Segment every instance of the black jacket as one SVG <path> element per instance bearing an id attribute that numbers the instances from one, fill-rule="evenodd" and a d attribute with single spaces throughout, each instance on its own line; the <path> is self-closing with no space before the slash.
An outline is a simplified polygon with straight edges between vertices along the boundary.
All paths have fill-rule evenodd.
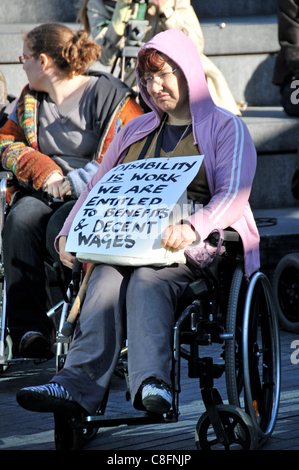
<path id="1" fill-rule="evenodd" d="M 279 41 L 281 48 L 277 56 L 273 76 L 273 83 L 282 87 L 287 83 L 292 81 L 292 80 L 297 74 L 299 77 L 299 0 L 278 0 L 278 17 L 279 37 Z"/>

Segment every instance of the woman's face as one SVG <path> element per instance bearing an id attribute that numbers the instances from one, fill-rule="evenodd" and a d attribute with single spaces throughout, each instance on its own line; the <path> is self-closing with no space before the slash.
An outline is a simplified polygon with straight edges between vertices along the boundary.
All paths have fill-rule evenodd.
<path id="1" fill-rule="evenodd" d="M 188 90 L 187 82 L 183 73 L 174 63 L 167 58 L 168 62 L 166 62 L 161 70 L 156 73 L 145 73 L 144 77 L 147 82 L 146 89 L 158 107 L 171 116 L 182 119 L 190 116 L 190 112 Z"/>
<path id="2" fill-rule="evenodd" d="M 43 70 L 41 64 L 40 58 L 36 59 L 33 57 L 33 53 L 32 53 L 24 42 L 23 50 L 23 54 L 26 58 L 24 60 L 23 68 L 26 73 L 29 83 L 30 89 L 38 91 L 44 91 L 42 85 Z"/>

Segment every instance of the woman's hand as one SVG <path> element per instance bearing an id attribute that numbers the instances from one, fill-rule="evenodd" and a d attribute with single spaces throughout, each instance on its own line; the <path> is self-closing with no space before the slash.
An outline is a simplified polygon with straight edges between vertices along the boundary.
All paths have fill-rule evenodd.
<path id="1" fill-rule="evenodd" d="M 61 236 L 59 239 L 59 247 L 60 259 L 63 264 L 68 267 L 72 269 L 75 260 L 75 256 L 74 256 L 69 252 L 65 251 L 66 242 L 67 238 L 66 236 Z"/>
<path id="2" fill-rule="evenodd" d="M 45 191 L 50 195 L 57 199 L 61 199 L 60 190 L 64 180 L 64 178 L 60 173 L 56 172 L 55 171 L 48 179 L 45 185 Z"/>
<path id="3" fill-rule="evenodd" d="M 70 183 L 68 178 L 65 178 L 62 184 L 59 189 L 60 191 L 60 195 L 63 200 L 64 196 L 72 196 L 72 191 Z"/>
<path id="4" fill-rule="evenodd" d="M 68 179 L 69 178 L 64 178 L 61 174 L 57 173 L 53 173 L 49 178 L 46 183 L 45 187 L 45 191 L 52 196 L 57 199 L 64 199 L 65 196 L 72 196 L 72 191 L 70 183 Z"/>
<path id="5" fill-rule="evenodd" d="M 171 225 L 166 228 L 162 236 L 161 243 L 162 247 L 168 247 L 173 249 L 173 251 L 177 251 L 183 249 L 187 246 L 191 244 L 196 240 L 196 236 L 190 225 L 186 224 L 182 224 L 180 225 Z"/>

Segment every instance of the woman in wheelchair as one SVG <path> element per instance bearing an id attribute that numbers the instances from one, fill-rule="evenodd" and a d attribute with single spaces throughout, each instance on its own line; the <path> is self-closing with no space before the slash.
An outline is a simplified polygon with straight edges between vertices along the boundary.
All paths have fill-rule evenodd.
<path id="1" fill-rule="evenodd" d="M 0 132 L 0 153 L 2 167 L 13 172 L 15 184 L 10 188 L 10 209 L 3 232 L 8 325 L 13 341 L 13 356 L 47 358 L 53 357 L 50 341 L 53 326 L 46 313 L 49 308 L 47 299 L 44 260 L 50 256 L 59 259 L 54 247 L 54 241 L 75 201 L 80 195 L 88 182 L 96 171 L 109 144 L 118 130 L 132 118 L 142 113 L 131 90 L 119 80 L 108 74 L 86 72 L 87 68 L 99 58 L 102 49 L 94 42 L 89 40 L 84 31 L 75 32 L 61 24 L 44 24 L 33 29 L 24 38 L 23 53 L 20 59 L 30 83 L 24 88 L 13 112 Z"/>
<path id="2" fill-rule="evenodd" d="M 137 160 L 149 135 L 153 137 L 145 156 L 179 156 L 204 155 L 203 165 L 188 188 L 188 198 L 203 203 L 203 222 L 200 226 L 195 212 L 175 226 L 169 226 L 163 236 L 162 245 L 185 252 L 187 263 L 163 267 L 131 267 L 100 264 L 95 266 L 87 287 L 86 295 L 68 355 L 63 369 L 55 375 L 49 384 L 20 390 L 17 395 L 18 403 L 26 409 L 72 415 L 84 410 L 94 415 L 103 400 L 118 359 L 125 336 L 124 315 L 126 311 L 126 330 L 128 342 L 128 366 L 131 397 L 134 407 L 160 414 L 168 412 L 172 402 L 170 368 L 174 320 L 177 303 L 187 285 L 197 277 L 195 262 L 202 259 L 205 243 L 199 244 L 196 254 L 189 246 L 197 239 L 206 240 L 212 231 L 231 227 L 238 232 L 243 242 L 245 257 L 245 271 L 248 278 L 259 266 L 259 236 L 248 201 L 256 166 L 256 152 L 247 128 L 241 120 L 226 110 L 216 107 L 210 96 L 199 56 L 191 40 L 182 31 L 170 30 L 153 37 L 139 52 L 136 71 L 138 83 L 144 100 L 151 108 L 152 112 L 134 119 L 115 138 L 104 157 L 101 166 L 79 199 L 66 221 L 56 241 L 62 262 L 71 268 L 75 257 L 65 250 L 66 239 L 75 215 L 91 189 L 107 171 L 119 163 Z"/>

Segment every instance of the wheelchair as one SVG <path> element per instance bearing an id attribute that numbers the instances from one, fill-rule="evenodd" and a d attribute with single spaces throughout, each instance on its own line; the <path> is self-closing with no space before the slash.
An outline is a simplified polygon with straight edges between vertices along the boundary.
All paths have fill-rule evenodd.
<path id="1" fill-rule="evenodd" d="M 273 278 L 273 293 L 279 322 L 283 328 L 285 330 L 292 333 L 299 333 L 299 253 L 289 253 L 282 258 L 276 267 Z"/>
<path id="2" fill-rule="evenodd" d="M 253 274 L 250 280 L 245 277 L 241 243 L 238 234 L 229 228 L 225 233 L 226 252 L 221 256 L 216 257 L 210 266 L 203 266 L 200 278 L 189 285 L 180 299 L 173 333 L 172 376 L 173 400 L 171 410 L 163 416 L 140 412 L 131 416 L 114 414 L 110 416 L 105 414 L 109 391 L 95 416 L 78 416 L 70 418 L 54 414 L 55 432 L 54 430 L 56 450 L 79 450 L 96 435 L 99 428 L 135 424 L 170 423 L 177 422 L 180 414 L 179 407 L 181 360 L 187 360 L 189 377 L 198 379 L 202 398 L 206 410 L 197 422 L 195 430 L 195 445 L 198 450 L 235 449 L 251 450 L 256 449 L 265 443 L 273 433 L 278 415 L 280 395 L 280 343 L 277 319 L 271 286 L 266 275 L 259 271 Z M 63 366 L 72 335 L 72 320 L 65 309 L 66 316 L 61 318 L 61 328 L 58 333 L 57 342 L 62 344 L 58 362 L 58 370 Z M 222 344 L 221 361 L 217 365 L 212 357 L 199 357 L 200 347 L 215 344 Z M 220 394 L 214 385 L 214 380 L 219 378 L 225 373 L 228 403 L 224 403 Z M 118 368 L 127 378 L 126 352 L 130 345 L 122 350 Z"/>
<path id="3" fill-rule="evenodd" d="M 2 241 L 2 237 L 0 235 L 0 375 L 6 372 L 10 366 L 25 363 L 33 363 L 37 364 L 48 360 L 45 358 L 31 358 L 13 357 L 13 343 L 10 334 L 7 320 L 6 309 L 6 290 L 4 270 L 4 265 Z M 63 315 L 63 311 L 72 299 L 72 290 L 71 286 L 66 290 L 62 276 L 60 267 L 58 263 L 53 263 L 49 260 L 45 259 L 45 269 L 52 271 L 55 286 L 58 286 L 62 297 L 47 313 L 48 317 L 52 319 L 55 324 L 59 324 L 59 315 Z M 8 214 L 7 195 L 7 190 L 10 184 L 13 180 L 13 174 L 8 171 L 0 171 L 0 227 L 1 235 L 4 226 L 5 220 Z"/>

